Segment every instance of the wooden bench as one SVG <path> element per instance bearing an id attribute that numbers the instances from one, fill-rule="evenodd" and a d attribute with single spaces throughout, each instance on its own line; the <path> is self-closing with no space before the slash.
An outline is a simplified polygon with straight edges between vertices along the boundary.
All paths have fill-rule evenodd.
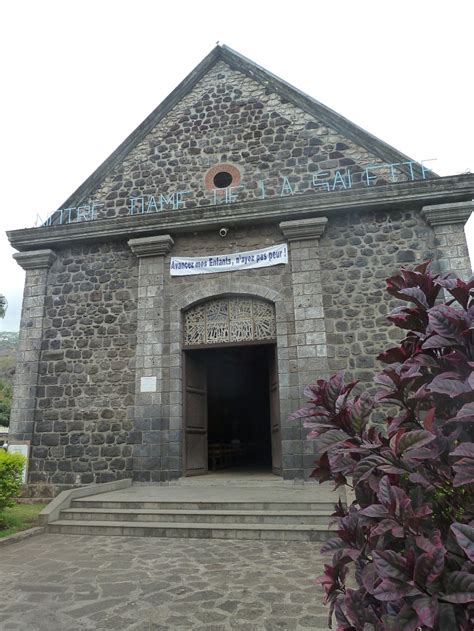
<path id="1" fill-rule="evenodd" d="M 243 453 L 242 445 L 234 445 L 223 443 L 216 443 L 214 444 L 209 444 L 208 449 L 208 454 L 209 466 L 211 470 L 215 470 L 228 467 L 235 463 L 236 459 Z"/>

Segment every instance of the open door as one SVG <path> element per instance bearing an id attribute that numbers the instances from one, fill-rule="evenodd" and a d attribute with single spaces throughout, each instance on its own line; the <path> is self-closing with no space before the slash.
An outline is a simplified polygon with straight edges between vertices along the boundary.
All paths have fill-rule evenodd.
<path id="1" fill-rule="evenodd" d="M 281 438 L 280 415 L 280 405 L 278 383 L 278 373 L 277 350 L 276 346 L 269 347 L 269 388 L 270 410 L 271 436 L 272 458 L 272 472 L 277 475 L 281 475 L 282 471 L 282 451 Z"/>
<path id="2" fill-rule="evenodd" d="M 185 353 L 185 476 L 206 474 L 208 469 L 207 404 L 207 369 L 203 358 L 200 354 Z"/>

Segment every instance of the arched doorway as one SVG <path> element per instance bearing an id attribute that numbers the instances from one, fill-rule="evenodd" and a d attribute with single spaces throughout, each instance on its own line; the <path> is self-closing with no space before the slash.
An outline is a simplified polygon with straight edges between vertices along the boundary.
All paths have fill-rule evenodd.
<path id="1" fill-rule="evenodd" d="M 238 296 L 222 296 L 195 305 L 184 312 L 184 470 L 185 475 L 202 475 L 211 470 L 234 468 L 267 469 L 281 475 L 282 460 L 276 344 L 276 321 L 274 304 L 259 298 Z"/>

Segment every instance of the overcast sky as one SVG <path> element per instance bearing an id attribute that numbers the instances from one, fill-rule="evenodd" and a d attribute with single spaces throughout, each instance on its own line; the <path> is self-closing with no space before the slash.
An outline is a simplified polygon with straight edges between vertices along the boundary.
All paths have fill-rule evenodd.
<path id="1" fill-rule="evenodd" d="M 4 234 L 5 230 L 33 226 L 37 215 L 45 216 L 54 211 L 169 93 L 219 41 L 231 47 L 307 93 L 416 160 L 437 158 L 431 167 L 442 176 L 474 171 L 474 124 L 472 92 L 474 3 L 470 0 L 418 0 L 298 1 L 288 2 L 245 0 L 239 2 L 132 0 L 3 0 L 0 5 L 0 74 L 1 80 L 0 119 L 1 131 L 0 176 L 2 180 L 0 224 L 0 290 L 10 302 L 6 319 L 0 323 L 0 330 L 9 331 L 18 329 L 24 272 L 11 260 L 12 251 Z"/>

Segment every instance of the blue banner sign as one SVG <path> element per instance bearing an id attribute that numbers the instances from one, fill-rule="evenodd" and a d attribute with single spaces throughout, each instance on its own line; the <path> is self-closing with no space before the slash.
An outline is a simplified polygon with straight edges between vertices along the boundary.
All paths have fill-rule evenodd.
<path id="1" fill-rule="evenodd" d="M 376 165 L 364 165 L 363 169 L 355 171 L 349 168 L 332 172 L 321 170 L 308 175 L 307 190 L 303 193 L 294 190 L 289 177 L 282 177 L 278 190 L 271 197 L 285 197 L 306 194 L 319 191 L 330 192 L 375 186 L 383 170 L 382 177 L 386 183 L 429 179 L 432 172 L 425 164 L 434 160 L 425 160 L 420 162 L 410 161 Z M 187 200 L 191 200 L 194 192 L 186 190 L 150 195 L 130 196 L 126 202 L 129 215 L 138 215 L 185 209 Z M 98 200 L 87 204 L 60 209 L 51 213 L 45 221 L 37 214 L 36 226 L 45 226 L 84 222 L 98 219 L 98 211 L 106 205 Z M 246 187 L 240 186 L 215 189 L 208 192 L 209 205 L 231 204 L 239 201 L 239 193 Z M 267 199 L 265 180 L 259 180 L 255 199 Z"/>

